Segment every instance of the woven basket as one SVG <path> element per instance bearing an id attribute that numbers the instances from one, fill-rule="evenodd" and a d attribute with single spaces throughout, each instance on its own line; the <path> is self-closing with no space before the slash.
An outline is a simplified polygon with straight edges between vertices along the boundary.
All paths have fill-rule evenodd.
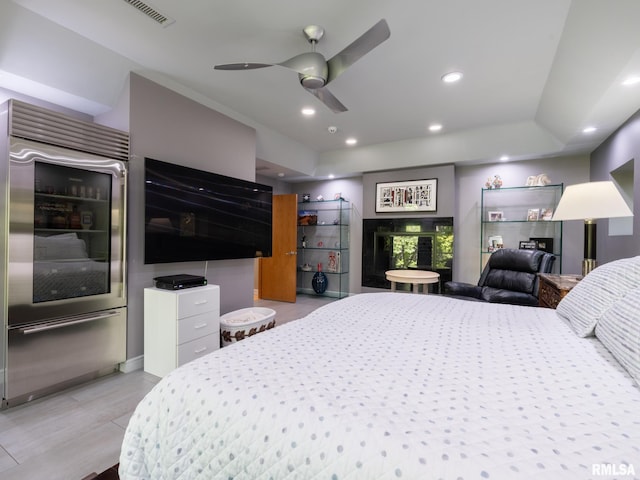
<path id="1" fill-rule="evenodd" d="M 251 307 L 230 312 L 220 317 L 221 342 L 223 347 L 243 339 L 272 328 L 276 325 L 275 314 L 275 310 L 263 307 Z"/>

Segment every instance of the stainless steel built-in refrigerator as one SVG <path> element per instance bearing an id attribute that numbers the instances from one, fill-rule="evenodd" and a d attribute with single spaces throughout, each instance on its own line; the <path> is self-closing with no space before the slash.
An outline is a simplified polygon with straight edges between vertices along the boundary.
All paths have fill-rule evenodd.
<path id="1" fill-rule="evenodd" d="M 54 112 L 12 100 L 4 106 L 9 135 L 4 146 L 3 191 L 6 201 L 2 218 L 4 226 L 2 243 L 4 341 L 5 353 L 3 406 L 15 405 L 67 386 L 114 370 L 126 356 L 125 216 L 128 145 L 128 134 L 106 127 L 73 119 Z"/>

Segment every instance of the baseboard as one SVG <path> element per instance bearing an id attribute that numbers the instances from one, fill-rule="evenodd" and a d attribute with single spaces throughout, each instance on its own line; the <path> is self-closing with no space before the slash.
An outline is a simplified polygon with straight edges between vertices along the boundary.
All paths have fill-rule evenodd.
<path id="1" fill-rule="evenodd" d="M 140 355 L 140 356 L 128 359 L 124 362 L 120 363 L 119 370 L 123 373 L 129 373 L 138 370 L 142 370 L 144 366 L 144 355 Z"/>

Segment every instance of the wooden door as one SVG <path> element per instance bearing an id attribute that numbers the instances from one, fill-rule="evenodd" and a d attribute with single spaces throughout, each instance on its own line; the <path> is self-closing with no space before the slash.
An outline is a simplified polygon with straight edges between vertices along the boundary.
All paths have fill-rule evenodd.
<path id="1" fill-rule="evenodd" d="M 260 298 L 279 301 L 296 302 L 297 240 L 297 195 L 293 194 L 286 195 L 273 195 L 273 222 L 272 245 L 272 257 L 260 258 L 259 289 Z"/>

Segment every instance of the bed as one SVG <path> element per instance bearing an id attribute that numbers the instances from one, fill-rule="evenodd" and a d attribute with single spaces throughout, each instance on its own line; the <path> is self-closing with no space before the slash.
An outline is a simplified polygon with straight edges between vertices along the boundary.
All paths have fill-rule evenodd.
<path id="1" fill-rule="evenodd" d="M 130 420 L 121 449 L 120 479 L 399 479 L 531 479 L 640 478 L 640 318 L 640 257 L 608 263 L 592 271 L 555 309 L 471 302 L 439 296 L 404 293 L 364 293 L 333 302 L 302 318 L 237 343 L 181 367 L 164 377 L 140 403 Z"/>

